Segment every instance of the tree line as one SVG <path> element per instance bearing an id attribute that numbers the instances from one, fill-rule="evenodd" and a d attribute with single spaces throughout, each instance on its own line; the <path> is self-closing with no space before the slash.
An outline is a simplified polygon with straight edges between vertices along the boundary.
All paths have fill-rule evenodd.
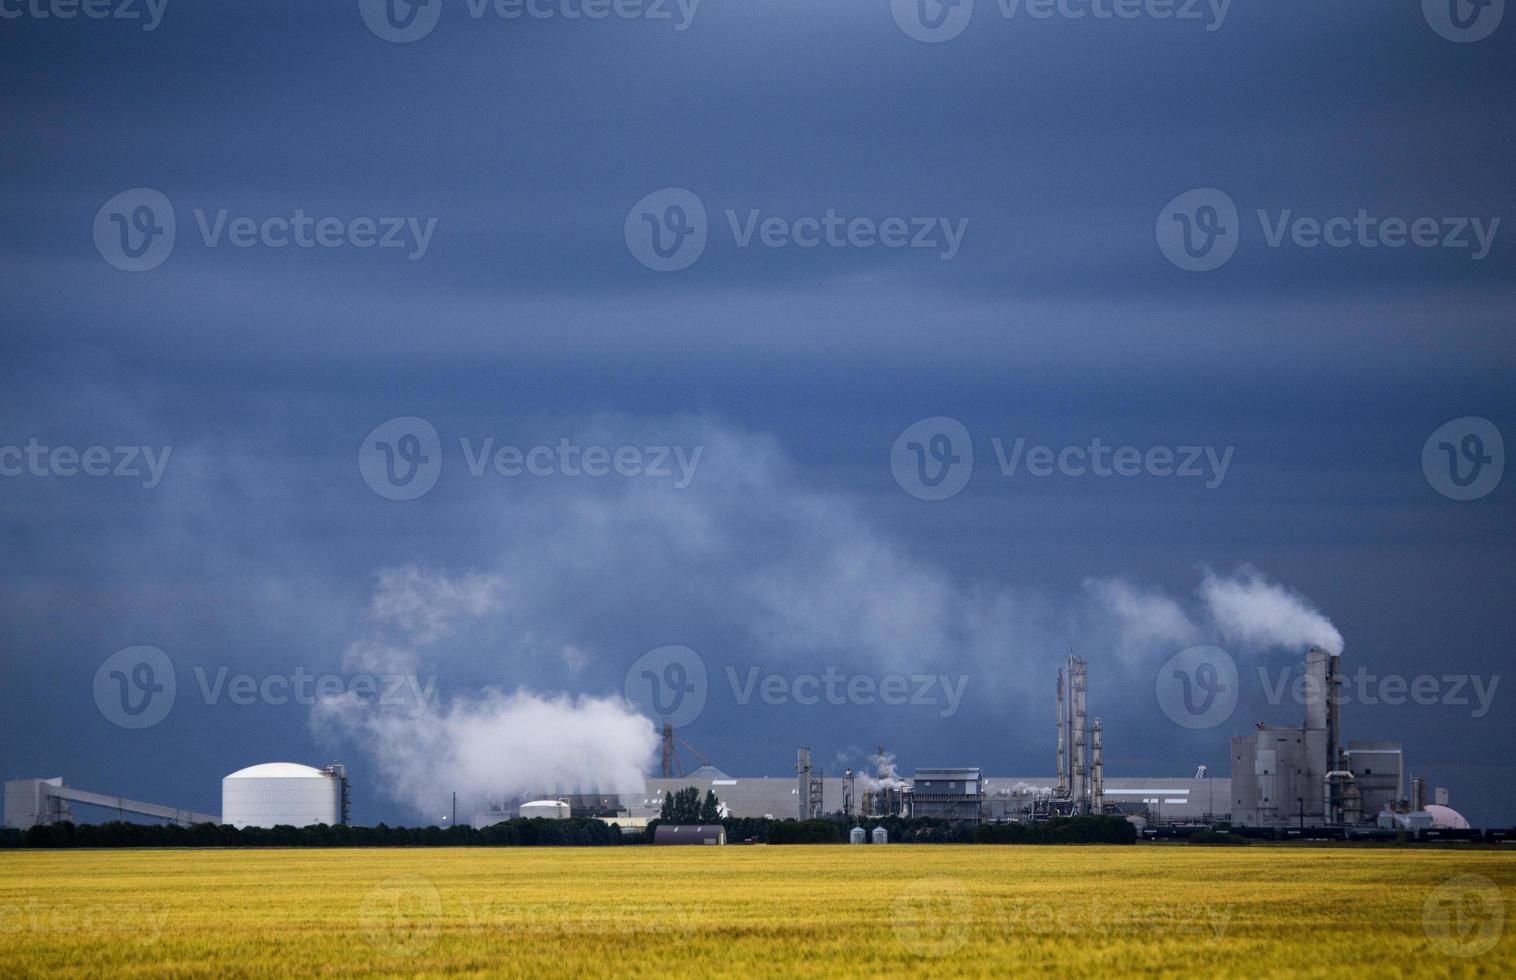
<path id="1" fill-rule="evenodd" d="M 693 789 L 665 799 L 663 811 L 676 819 L 655 819 L 643 833 L 624 834 L 618 825 L 595 819 L 516 818 L 479 829 L 469 826 L 396 828 L 381 824 L 371 827 L 314 825 L 305 827 L 242 828 L 206 823 L 188 827 L 117 822 L 78 825 L 66 822 L 23 829 L 0 829 L 0 848 L 267 847 L 600 846 L 650 844 L 660 823 L 721 823 L 726 829 L 728 843 L 807 844 L 846 844 L 852 826 L 862 826 L 871 840 L 874 827 L 885 827 L 890 843 L 973 844 L 1011 844 L 1132 843 L 1138 838 L 1135 828 L 1123 818 L 1099 816 L 1059 818 L 1036 824 L 987 824 L 976 827 L 926 818 L 888 818 L 851 822 L 838 818 L 772 820 L 765 818 L 708 819 L 715 798 L 703 799 Z"/>

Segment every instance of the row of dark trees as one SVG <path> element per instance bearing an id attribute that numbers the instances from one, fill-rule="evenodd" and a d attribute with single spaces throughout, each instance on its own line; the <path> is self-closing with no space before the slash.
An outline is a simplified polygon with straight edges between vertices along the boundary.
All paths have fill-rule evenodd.
<path id="1" fill-rule="evenodd" d="M 55 824 L 20 830 L 0 830 L 0 848 L 249 847 L 602 846 L 651 842 L 658 823 L 723 823 L 730 843 L 833 844 L 846 842 L 853 823 L 827 818 L 805 821 L 752 818 L 715 819 L 713 795 L 702 800 L 693 788 L 665 799 L 664 811 L 676 819 L 652 821 L 645 835 L 623 836 L 619 827 L 595 819 L 514 819 L 477 830 L 469 826 L 406 828 L 381 825 L 369 827 L 315 825 L 306 827 L 238 828 L 207 823 L 189 827 L 116 822 L 94 825 Z M 860 823 L 871 836 L 873 828 L 883 825 L 893 843 L 971 843 L 1004 844 L 1132 843 L 1138 838 L 1134 827 L 1123 818 L 1090 816 L 1049 820 L 1045 823 L 968 826 L 924 818 L 871 820 Z"/>
<path id="2" fill-rule="evenodd" d="M 477 830 L 469 826 L 408 828 L 379 825 L 371 827 L 315 825 L 304 827 L 243 828 L 206 823 L 188 827 L 113 822 L 95 825 L 56 824 L 0 831 L 0 847 L 86 848 L 95 847 L 299 847 L 490 846 L 604 846 L 624 843 L 620 829 L 592 819 L 553 820 L 533 818 L 510 820 Z"/>
<path id="3" fill-rule="evenodd" d="M 805 821 L 755 818 L 731 818 L 721 821 L 726 828 L 728 843 L 815 844 L 845 843 L 853 826 L 862 826 L 871 841 L 874 828 L 883 826 L 892 843 L 970 844 L 1052 844 L 1087 843 L 1132 844 L 1139 838 L 1135 826 L 1121 817 L 1083 816 L 1068 818 L 1057 818 L 1043 823 L 970 826 L 926 818 L 888 818 L 862 821 L 856 824 L 835 818 L 823 818 Z"/>
<path id="4" fill-rule="evenodd" d="M 689 786 L 681 789 L 676 793 L 666 792 L 658 820 L 663 823 L 674 824 L 713 824 L 721 822 L 718 800 L 713 791 L 708 790 L 702 801 L 697 787 Z"/>

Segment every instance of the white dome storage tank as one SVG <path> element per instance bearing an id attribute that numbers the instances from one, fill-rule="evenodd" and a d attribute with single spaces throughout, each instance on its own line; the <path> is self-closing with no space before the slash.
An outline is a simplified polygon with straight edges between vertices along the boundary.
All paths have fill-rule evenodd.
<path id="1" fill-rule="evenodd" d="M 345 774 L 340 765 L 319 769 L 300 764 L 279 762 L 256 765 L 235 772 L 222 779 L 222 822 L 239 828 L 248 827 L 268 828 L 278 825 L 302 827 L 314 824 L 336 825 L 344 823 Z"/>
<path id="2" fill-rule="evenodd" d="M 552 800 L 540 800 L 523 803 L 518 810 L 520 818 L 568 819 L 570 815 L 570 806 L 567 802 Z"/>

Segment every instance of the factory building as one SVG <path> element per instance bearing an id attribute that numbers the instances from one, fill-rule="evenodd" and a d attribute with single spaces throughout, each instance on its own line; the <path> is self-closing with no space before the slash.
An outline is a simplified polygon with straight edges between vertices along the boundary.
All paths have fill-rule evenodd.
<path id="1" fill-rule="evenodd" d="M 250 827 L 267 828 L 282 825 L 301 827 L 317 824 L 336 825 L 349 823 L 349 787 L 344 767 L 335 764 L 323 769 L 292 763 L 279 762 L 250 766 L 224 777 L 222 783 L 222 822 L 239 828 Z"/>
<path id="2" fill-rule="evenodd" d="M 976 824 L 983 819 L 984 781 L 979 768 L 931 768 L 916 770 L 913 777 L 911 795 L 913 816 Z"/>
<path id="3" fill-rule="evenodd" d="M 1341 677 L 1338 656 L 1313 647 L 1307 651 L 1304 682 L 1305 717 L 1300 727 L 1258 725 L 1253 733 L 1232 738 L 1232 821 L 1240 826 L 1316 828 L 1373 824 L 1384 811 L 1405 809 L 1403 751 L 1400 743 L 1384 741 L 1351 741 L 1344 747 L 1341 741 Z"/>

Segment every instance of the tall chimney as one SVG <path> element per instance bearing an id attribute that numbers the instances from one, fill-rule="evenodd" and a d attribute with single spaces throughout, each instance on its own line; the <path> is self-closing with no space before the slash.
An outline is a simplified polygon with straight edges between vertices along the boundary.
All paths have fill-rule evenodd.
<path id="1" fill-rule="evenodd" d="M 1330 667 L 1329 658 L 1326 652 L 1316 647 L 1311 647 L 1306 653 L 1305 726 L 1306 730 L 1324 730 L 1328 728 L 1328 696 Z"/>
<path id="2" fill-rule="evenodd" d="M 1328 725 L 1328 761 L 1327 772 L 1341 768 L 1340 739 L 1340 656 L 1335 654 L 1328 659 L 1328 672 L 1326 688 L 1326 702 Z"/>
<path id="3" fill-rule="evenodd" d="M 808 747 L 800 747 L 797 751 L 797 761 L 796 765 L 797 779 L 797 796 L 798 816 L 800 820 L 810 819 L 810 790 L 811 752 Z"/>
<path id="4" fill-rule="evenodd" d="M 1075 804 L 1075 812 L 1081 812 L 1088 804 L 1086 737 L 1086 689 L 1087 677 L 1085 663 L 1081 658 L 1071 656 L 1069 662 L 1069 706 L 1071 779 L 1070 784 L 1070 794 Z"/>
<path id="5" fill-rule="evenodd" d="M 1092 725 L 1091 772 L 1091 804 L 1092 812 L 1098 815 L 1103 813 L 1103 770 L 1102 727 L 1100 718 L 1095 718 Z"/>
<path id="6" fill-rule="evenodd" d="M 1057 730 L 1057 796 L 1064 797 L 1068 792 L 1068 784 L 1067 757 L 1064 704 L 1064 676 L 1062 668 L 1058 670 L 1056 708 Z"/>

